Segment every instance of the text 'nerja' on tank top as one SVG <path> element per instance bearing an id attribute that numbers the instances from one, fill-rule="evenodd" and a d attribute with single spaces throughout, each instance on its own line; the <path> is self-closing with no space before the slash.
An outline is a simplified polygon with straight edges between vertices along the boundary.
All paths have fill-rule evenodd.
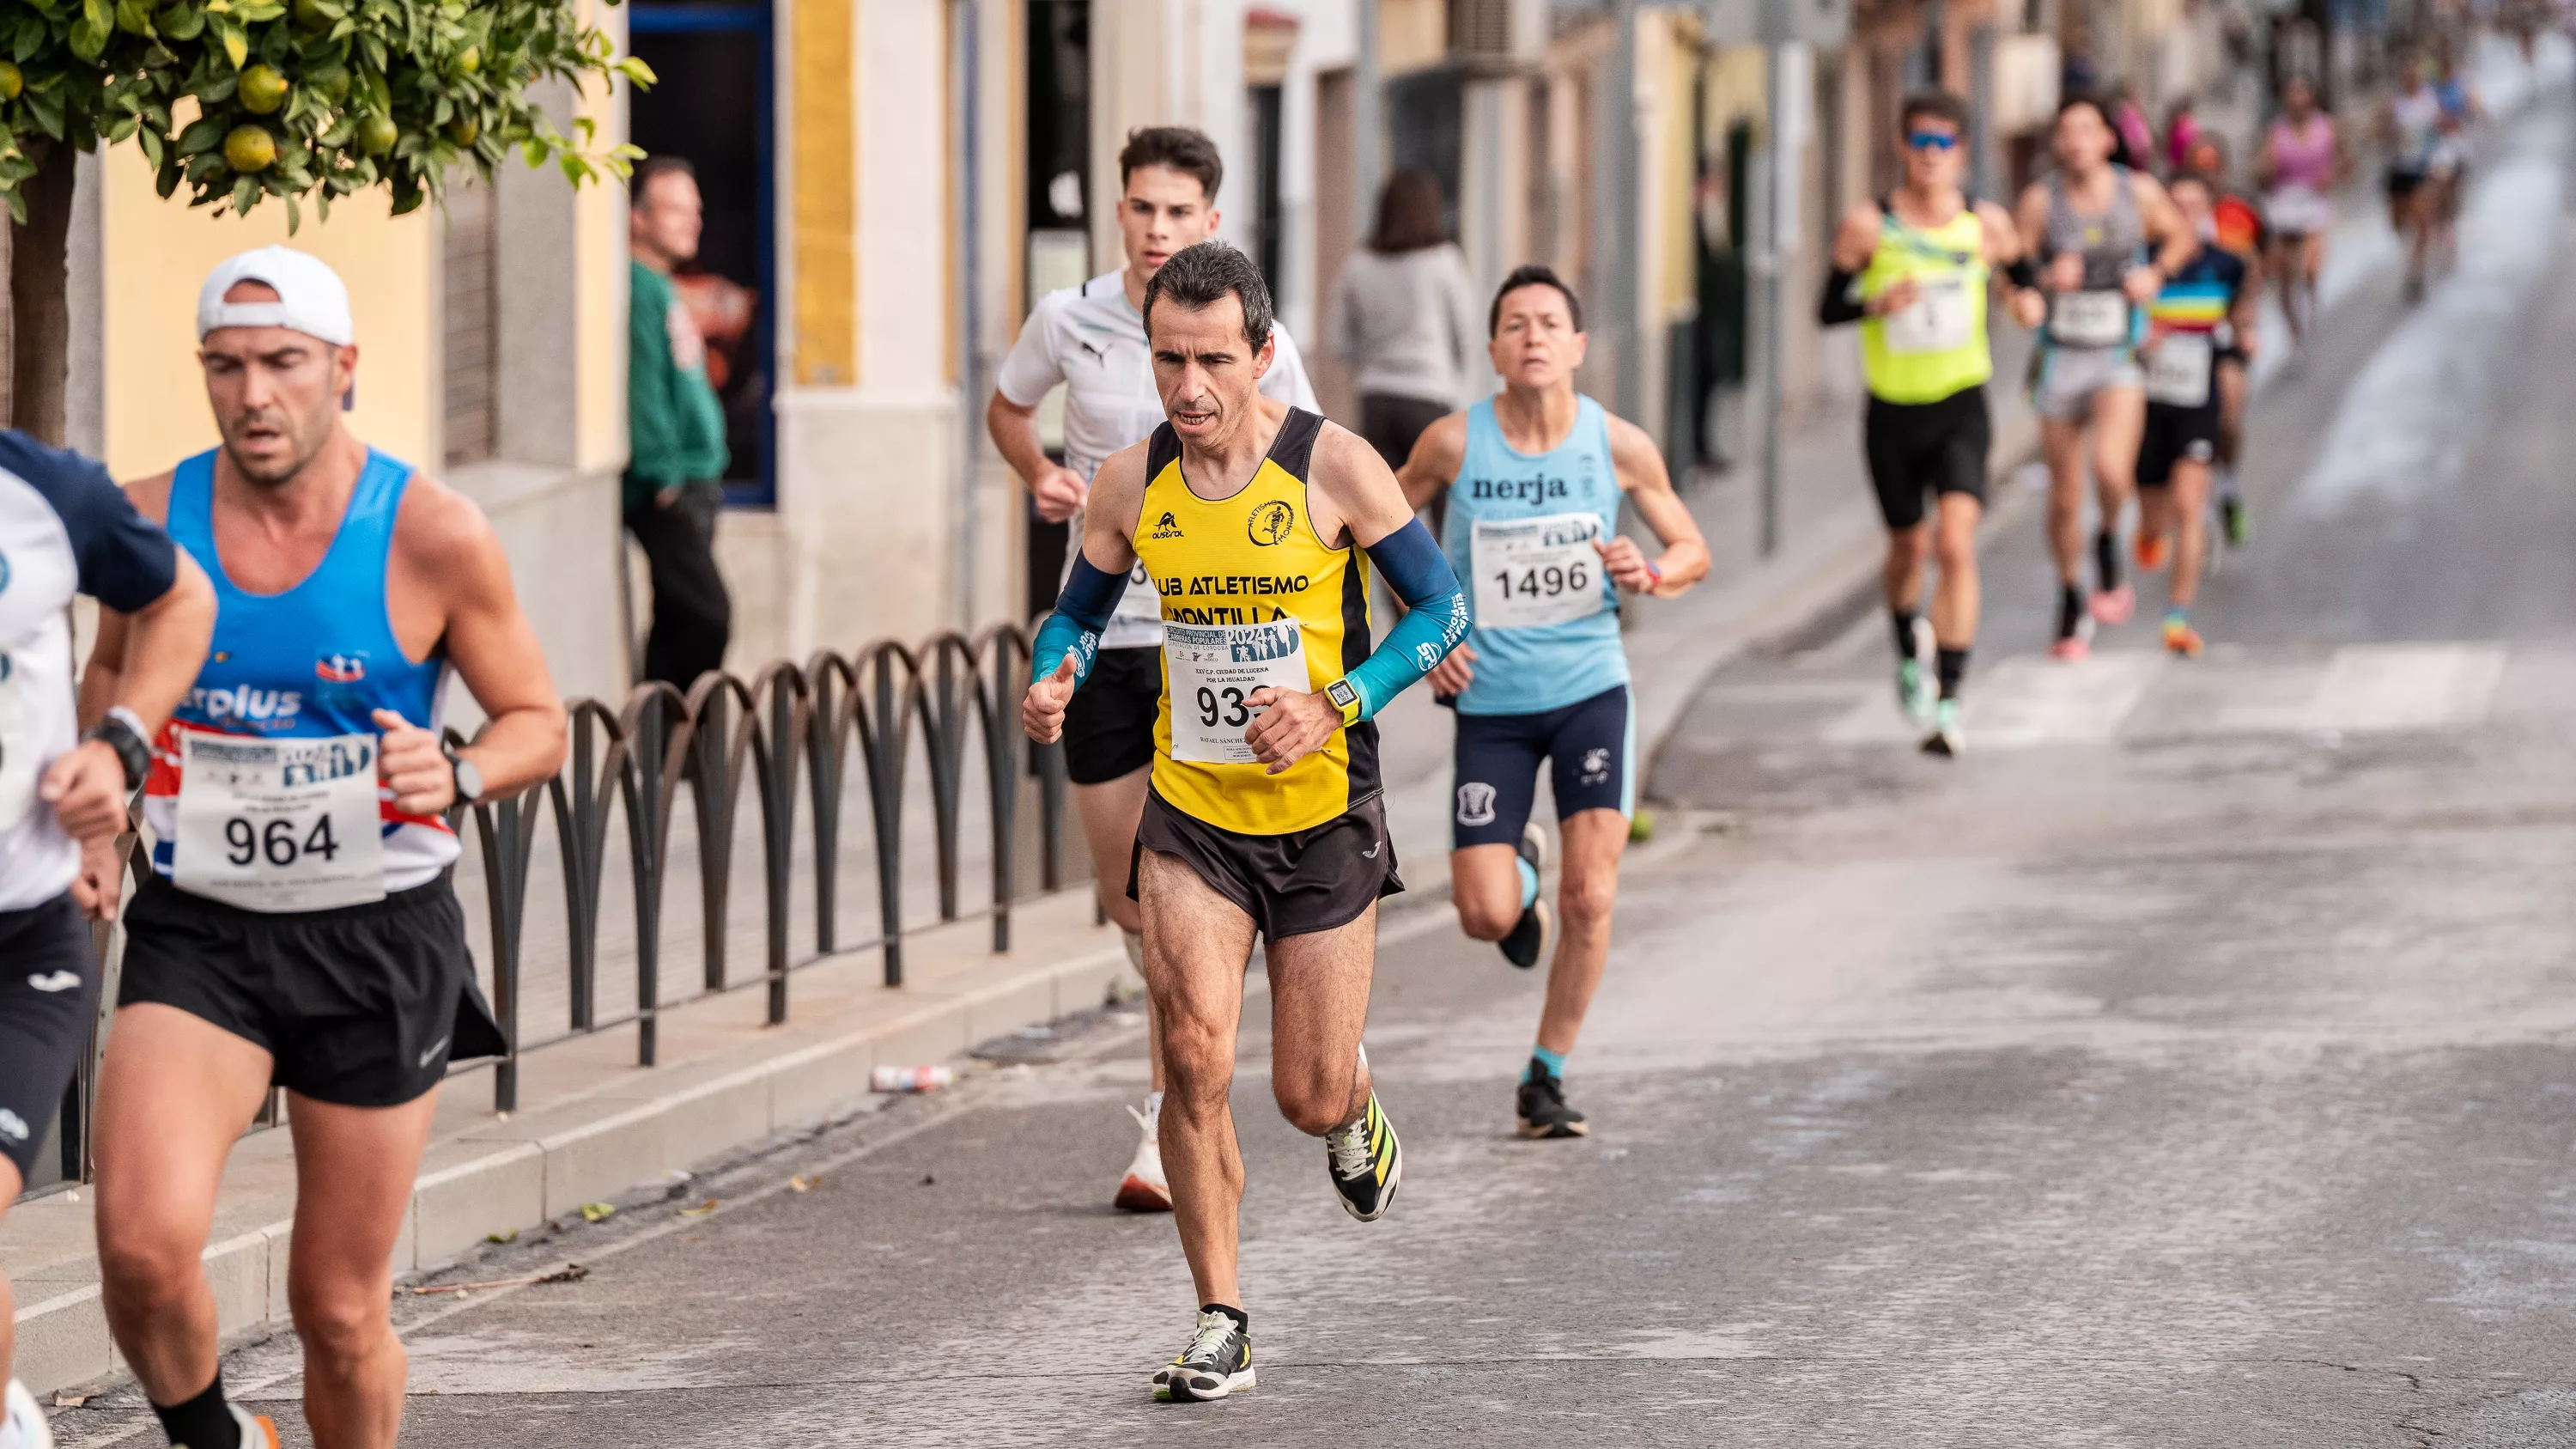
<path id="1" fill-rule="evenodd" d="M 1168 422 L 1156 428 L 1148 443 L 1148 480 L 1133 537 L 1135 551 L 1159 590 L 1166 681 L 1156 724 L 1152 787 L 1166 802 L 1205 824 L 1247 835 L 1280 835 L 1313 828 L 1347 811 L 1380 789 L 1377 726 L 1371 721 L 1335 730 L 1324 746 L 1273 776 L 1242 740 L 1255 711 L 1245 701 L 1262 686 L 1320 693 L 1359 664 L 1371 651 L 1367 559 L 1355 545 L 1331 546 L 1313 529 L 1307 480 L 1322 417 L 1291 407 L 1251 481 L 1222 500 L 1192 493 L 1183 473 L 1180 442 Z"/>
<path id="2" fill-rule="evenodd" d="M 1993 373 L 1986 318 L 1989 289 L 1983 225 L 1972 206 L 1965 205 L 1948 223 L 1928 229 L 1912 227 L 1898 217 L 1892 196 L 1881 200 L 1882 223 L 1877 245 L 1859 279 L 1861 297 L 1873 298 L 1901 281 L 1912 280 L 1919 288 L 1918 301 L 1894 313 L 1863 319 L 1860 327 L 1865 375 L 1872 395 L 1891 404 L 1924 404 L 1940 401 L 1987 381 Z"/>
<path id="3" fill-rule="evenodd" d="M 416 664 L 405 656 L 389 618 L 386 581 L 395 525 L 412 466 L 371 449 L 336 534 L 318 567 L 293 587 L 277 594 L 253 594 L 234 586 L 219 557 L 211 521 L 215 452 L 188 458 L 175 469 L 168 506 L 167 532 L 209 574 L 219 607 L 209 658 L 162 734 L 146 786 L 145 814 L 155 837 L 153 867 L 184 886 L 196 871 L 178 869 L 184 731 L 265 741 L 324 740 L 381 733 L 371 714 L 381 707 L 433 732 L 440 727 L 447 662 L 437 655 Z M 442 819 L 398 812 L 388 790 L 376 789 L 384 893 L 427 884 L 457 858 L 461 844 Z M 313 837 L 313 825 L 298 820 L 290 841 L 263 838 L 276 828 L 248 811 L 249 859 L 233 866 L 292 873 L 304 864 L 294 858 Z"/>
<path id="4" fill-rule="evenodd" d="M 1628 682 L 1629 672 L 1619 633 L 1618 597 L 1594 545 L 1615 535 L 1621 494 L 1611 456 L 1607 412 L 1590 397 L 1578 397 L 1578 415 L 1566 439 L 1543 455 L 1519 452 L 1504 437 L 1489 397 L 1468 409 L 1467 440 L 1458 474 L 1449 490 L 1442 545 L 1472 605 L 1473 682 L 1455 703 L 1460 713 L 1480 715 L 1534 714 L 1576 703 Z"/>

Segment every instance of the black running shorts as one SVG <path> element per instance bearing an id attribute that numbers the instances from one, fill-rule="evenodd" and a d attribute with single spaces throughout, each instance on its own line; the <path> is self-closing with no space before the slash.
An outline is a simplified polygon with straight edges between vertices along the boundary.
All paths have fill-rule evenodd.
<path id="1" fill-rule="evenodd" d="M 1911 529 L 1925 520 L 1926 496 L 1957 492 L 1984 502 L 1992 426 L 1983 389 L 1973 386 L 1935 402 L 1918 404 L 1890 403 L 1872 396 L 1867 405 L 1864 429 L 1865 453 L 1886 526 L 1892 531 Z"/>
<path id="2" fill-rule="evenodd" d="M 1266 940 L 1335 929 L 1358 918 L 1374 901 L 1403 891 L 1380 797 L 1374 794 L 1345 813 L 1307 830 L 1273 836 L 1240 834 L 1209 825 L 1175 808 L 1149 789 L 1131 862 L 1128 897 L 1138 899 L 1138 864 L 1144 849 L 1175 856 L 1249 917 Z"/>
<path id="3" fill-rule="evenodd" d="M 372 903 L 299 913 L 257 913 L 194 896 L 156 877 L 143 883 L 130 905 L 118 1005 L 158 1003 L 186 1011 L 271 1053 L 273 1083 L 322 1102 L 359 1107 L 388 1107 L 415 1100 L 439 1083 L 451 1061 L 499 1055 L 507 1048 L 476 983 L 461 909 L 445 877 Z"/>
<path id="4" fill-rule="evenodd" d="M 1068 778 L 1076 785 L 1105 784 L 1150 766 L 1154 756 L 1154 736 L 1163 685 L 1161 650 L 1155 646 L 1099 650 L 1089 675 L 1067 705 L 1063 738 Z"/>
<path id="5" fill-rule="evenodd" d="M 1453 849 L 1486 844 L 1517 844 L 1534 806 L 1538 773 L 1543 763 L 1551 766 L 1551 785 L 1560 822 L 1587 809 L 1611 809 L 1633 818 L 1635 789 L 1634 724 L 1628 686 L 1623 684 L 1576 703 L 1537 713 L 1502 715 L 1457 715 L 1453 754 Z"/>
<path id="6" fill-rule="evenodd" d="M 2213 386 L 2211 401 L 2199 407 L 2183 407 L 2151 402 L 2147 407 L 2136 474 L 2136 484 L 2145 488 L 2169 485 L 2177 463 L 2210 464 L 2215 458 L 2222 425 L 2222 411 Z"/>
<path id="7" fill-rule="evenodd" d="M 15 1165 L 22 1184 L 33 1177 L 37 1157 L 81 1055 L 89 1041 L 100 976 L 89 923 L 67 893 L 35 907 L 0 912 L 0 1154 Z"/>

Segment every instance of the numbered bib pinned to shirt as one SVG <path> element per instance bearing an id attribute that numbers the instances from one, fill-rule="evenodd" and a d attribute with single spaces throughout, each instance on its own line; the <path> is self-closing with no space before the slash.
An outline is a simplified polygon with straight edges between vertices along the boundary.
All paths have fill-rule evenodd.
<path id="1" fill-rule="evenodd" d="M 1475 623 L 1482 630 L 1540 627 L 1590 617 L 1604 610 L 1604 570 L 1595 545 L 1603 530 L 1600 515 L 1586 511 L 1516 520 L 1475 519 L 1472 535 Z"/>
<path id="2" fill-rule="evenodd" d="M 1166 623 L 1164 637 L 1172 759 L 1186 762 L 1248 764 L 1259 762 L 1244 735 L 1252 719 L 1264 711 L 1248 703 L 1254 692 L 1265 687 L 1300 692 L 1311 691 L 1301 629 L 1295 620 L 1282 619 L 1261 623 L 1203 626 Z"/>
<path id="3" fill-rule="evenodd" d="M 319 738 L 263 739 L 185 730 L 177 732 L 183 771 L 176 812 L 173 881 L 191 893 L 256 912 L 303 912 L 376 901 L 386 895 L 378 774 L 378 738 L 368 733 Z"/>
<path id="4" fill-rule="evenodd" d="M 2151 402 L 2194 409 L 2206 405 L 2210 396 L 2215 347 L 2210 333 L 2169 333 L 2160 338 L 2146 357 L 2146 395 Z"/>
<path id="5" fill-rule="evenodd" d="M 2117 290 L 2092 290 L 2059 293 L 2052 299 L 2048 324 L 2050 338 L 2061 345 L 2098 348 L 2117 346 L 2129 341 L 2131 323 L 2130 300 L 2124 292 Z"/>
<path id="6" fill-rule="evenodd" d="M 1918 276 L 1918 295 L 1910 305 L 1882 317 L 1882 340 L 1888 352 L 1906 354 L 1949 352 L 1969 345 L 1972 335 L 1970 295 L 1964 276 Z"/>

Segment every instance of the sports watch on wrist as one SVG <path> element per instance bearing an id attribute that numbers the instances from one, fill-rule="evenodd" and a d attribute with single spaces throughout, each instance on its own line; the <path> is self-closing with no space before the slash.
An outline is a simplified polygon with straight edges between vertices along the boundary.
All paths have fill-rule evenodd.
<path id="1" fill-rule="evenodd" d="M 453 790 L 456 804 L 469 805 L 477 803 L 483 795 L 484 786 L 479 768 L 452 748 L 442 746 L 451 764 Z"/>
<path id="2" fill-rule="evenodd" d="M 1360 713 L 1361 697 L 1355 685 L 1347 677 L 1333 681 L 1325 691 L 1326 698 L 1340 710 L 1345 725 L 1357 722 Z"/>
<path id="3" fill-rule="evenodd" d="M 83 732 L 81 738 L 84 742 L 95 741 L 109 745 L 119 757 L 126 787 L 130 791 L 139 787 L 148 773 L 151 761 L 151 751 L 142 731 L 139 717 L 130 709 L 118 705 Z"/>

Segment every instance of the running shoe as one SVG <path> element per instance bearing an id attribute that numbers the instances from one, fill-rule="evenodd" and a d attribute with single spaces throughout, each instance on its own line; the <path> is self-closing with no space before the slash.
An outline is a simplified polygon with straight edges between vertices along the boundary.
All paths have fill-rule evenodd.
<path id="1" fill-rule="evenodd" d="M 2134 538 L 2133 551 L 2137 566 L 2142 572 L 2159 572 L 2165 567 L 2171 552 L 2170 539 L 2165 535 L 2142 531 Z"/>
<path id="2" fill-rule="evenodd" d="M 2232 547 L 2242 547 L 2250 543 L 2253 533 L 2250 514 L 2240 499 L 2231 496 L 2220 499 L 2219 508 L 2222 530 L 2227 543 Z"/>
<path id="3" fill-rule="evenodd" d="M 1157 1371 L 1153 1380 L 1153 1398 L 1159 1402 L 1202 1402 L 1222 1399 L 1233 1393 L 1254 1388 L 1256 1381 L 1248 1331 L 1225 1312 L 1202 1310 L 1188 1346 L 1168 1366 Z"/>
<path id="4" fill-rule="evenodd" d="M 1589 1135 L 1586 1117 L 1566 1104 L 1561 1080 L 1542 1063 L 1534 1060 L 1530 1064 L 1530 1075 L 1517 1086 L 1517 1134 L 1524 1139 L 1558 1139 Z"/>
<path id="5" fill-rule="evenodd" d="M 1918 616 L 1913 622 L 1910 652 L 1899 659 L 1896 672 L 1898 702 L 1907 719 L 1918 724 L 1928 720 L 1937 699 L 1936 656 L 1937 648 L 1930 622 Z"/>
<path id="6" fill-rule="evenodd" d="M 2050 651 L 2052 657 L 2065 662 L 2081 661 L 2089 656 L 2089 641 L 2094 629 L 2094 620 L 2081 606 L 2072 588 L 2064 592 L 2057 623 L 2057 634 Z"/>
<path id="7" fill-rule="evenodd" d="M 1361 1116 L 1348 1126 L 1326 1133 L 1329 1177 L 1347 1212 L 1358 1221 L 1371 1222 L 1381 1218 L 1392 1204 L 1401 1180 L 1401 1148 L 1395 1132 L 1373 1093 Z"/>
<path id="8" fill-rule="evenodd" d="M 1167 1212 L 1172 1210 L 1172 1200 L 1160 1156 L 1156 1124 L 1131 1104 L 1127 1109 L 1142 1130 L 1142 1139 L 1132 1162 L 1115 1195 L 1114 1204 L 1118 1209 L 1133 1212 Z"/>
<path id="9" fill-rule="evenodd" d="M 2172 654 L 2186 658 L 2199 658 L 2204 651 L 2204 641 L 2187 619 L 2169 618 L 2164 621 L 2162 635 L 2164 647 Z"/>
<path id="10" fill-rule="evenodd" d="M 1545 959 L 1554 933 L 1553 913 L 1543 894 L 1526 907 L 1512 930 L 1496 944 L 1506 960 L 1515 967 L 1529 970 Z M 1534 872 L 1543 877 L 1546 865 L 1547 845 L 1545 833 L 1535 822 L 1526 823 L 1516 850 L 1521 859 L 1528 862 Z"/>
<path id="11" fill-rule="evenodd" d="M 19 1381 L 13 1378 L 6 1382 L 5 1403 L 0 1403 L 0 1449 L 54 1449 L 55 1442 L 46 1417 L 31 1392 Z M 246 1439 L 246 1448 L 253 1442 Z"/>
<path id="12" fill-rule="evenodd" d="M 1944 699 L 1937 704 L 1932 731 L 1923 741 L 1920 748 L 1924 754 L 1953 759 L 1962 752 L 1963 741 L 1959 725 L 1959 702 L 1955 699 Z"/>
<path id="13" fill-rule="evenodd" d="M 2096 591 L 2091 596 L 2088 607 L 2091 617 L 2100 624 L 2115 627 L 2128 621 L 2134 613 L 2135 595 L 2132 586 L 2125 581 L 2113 589 Z"/>
<path id="14" fill-rule="evenodd" d="M 272 1420 L 266 1416 L 253 1414 L 239 1404 L 228 1402 L 227 1406 L 236 1420 L 240 1434 L 240 1449 L 280 1449 L 279 1436 Z"/>

